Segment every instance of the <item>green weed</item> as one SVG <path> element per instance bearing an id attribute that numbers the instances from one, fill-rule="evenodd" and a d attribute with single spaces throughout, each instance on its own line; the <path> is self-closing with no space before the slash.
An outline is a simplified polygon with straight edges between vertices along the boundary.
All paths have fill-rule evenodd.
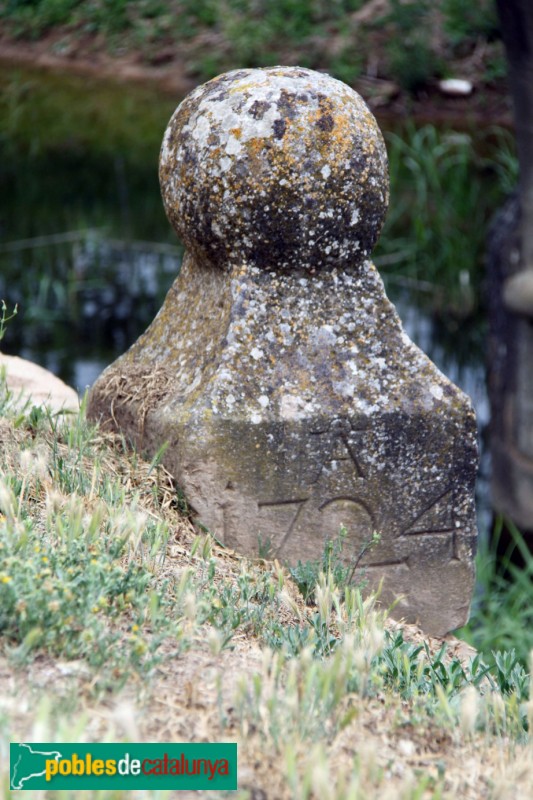
<path id="1" fill-rule="evenodd" d="M 488 660 L 497 671 L 503 684 L 514 683 L 519 679 L 515 670 L 527 668 L 530 652 L 533 648 L 533 555 L 518 529 L 509 521 L 498 518 L 490 542 L 482 542 L 477 558 L 477 571 L 478 593 L 474 599 L 470 622 L 459 633 L 483 653 L 492 654 Z M 507 550 L 502 555 L 498 550 L 504 524 L 511 537 Z M 513 560 L 517 556 L 523 561 L 521 566 Z"/>
<path id="2" fill-rule="evenodd" d="M 0 306 L 1 315 L 0 320 L 0 342 L 4 337 L 6 330 L 7 323 L 17 315 L 19 306 L 15 305 L 11 314 L 8 313 L 7 306 L 3 299 Z"/>
<path id="3" fill-rule="evenodd" d="M 255 723 L 279 748 L 296 737 L 316 741 L 326 728 L 332 736 L 352 719 L 342 700 L 354 693 L 367 698 L 378 697 L 391 692 L 424 717 L 428 715 L 441 719 L 446 725 L 456 726 L 459 722 L 470 730 L 477 728 L 523 738 L 527 725 L 527 701 L 529 694 L 529 675 L 517 664 L 513 653 L 499 654 L 497 669 L 491 669 L 478 654 L 467 664 L 447 655 L 445 643 L 438 652 L 431 652 L 427 643 L 415 644 L 404 641 L 402 631 L 394 633 L 383 628 L 384 612 L 376 612 L 375 598 L 363 598 L 358 588 L 347 588 L 344 599 L 330 576 L 321 576 L 317 613 L 298 627 L 287 629 L 284 642 L 276 641 L 274 650 L 266 651 L 263 672 L 251 681 L 241 682 L 238 708 L 244 724 Z"/>
<path id="4" fill-rule="evenodd" d="M 379 533 L 374 533 L 372 539 L 365 543 L 355 557 L 346 553 L 347 529 L 342 525 L 338 535 L 334 540 L 328 540 L 319 559 L 304 562 L 300 561 L 293 567 L 289 567 L 289 572 L 299 589 L 306 603 L 314 603 L 316 599 L 316 592 L 321 575 L 331 575 L 335 585 L 343 589 L 352 582 L 362 559 L 367 552 L 380 541 Z M 358 582 L 360 586 L 365 586 L 364 571 Z"/>
<path id="5" fill-rule="evenodd" d="M 33 407 L 28 416 L 19 420 L 19 428 L 26 425 L 35 437 L 51 426 L 54 436 L 53 446 L 27 446 L 20 451 L 17 472 L 8 472 L 0 479 L 0 548 L 2 568 L 0 572 L 0 632 L 6 639 L 11 657 L 23 660 L 42 650 L 70 659 L 83 658 L 107 680 L 112 672 L 115 683 L 125 679 L 131 670 L 148 673 L 158 661 L 157 650 L 162 636 L 180 638 L 179 618 L 170 625 L 163 611 L 167 605 L 168 585 L 161 585 L 154 594 L 152 561 L 164 546 L 169 534 L 164 523 L 152 520 L 138 507 L 136 497 L 129 502 L 118 481 L 100 480 L 99 472 L 102 468 L 97 458 L 89 471 L 83 463 L 94 455 L 94 433 L 80 420 L 68 430 L 50 415 L 37 414 Z M 93 494 L 98 479 L 99 495 L 87 507 L 87 498 Z M 35 503 L 40 511 L 35 519 Z"/>

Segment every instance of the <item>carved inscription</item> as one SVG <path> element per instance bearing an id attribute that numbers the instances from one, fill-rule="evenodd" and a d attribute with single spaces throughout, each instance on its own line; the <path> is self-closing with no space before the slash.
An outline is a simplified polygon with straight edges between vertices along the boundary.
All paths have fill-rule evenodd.
<path id="1" fill-rule="evenodd" d="M 427 537 L 442 537 L 445 541 L 438 546 L 438 550 L 444 550 L 449 561 L 461 561 L 458 551 L 457 538 L 458 530 L 453 517 L 453 489 L 447 488 L 434 499 L 423 507 L 402 531 L 399 538 L 424 537 L 427 543 Z"/>
<path id="2" fill-rule="evenodd" d="M 358 425 L 345 418 L 337 418 L 323 428 L 309 431 L 304 451 L 313 464 L 307 479 L 292 496 L 265 499 L 258 503 L 258 523 L 260 535 L 269 539 L 276 557 L 285 558 L 298 553 L 304 559 L 307 552 L 318 552 L 326 538 L 335 537 L 342 527 L 346 529 L 347 537 L 344 550 L 348 562 L 357 556 L 364 544 L 370 541 L 378 526 L 375 511 L 369 498 L 373 497 L 371 474 L 358 453 L 365 450 L 359 438 L 368 434 L 368 422 Z M 400 531 L 394 536 L 385 534 L 381 542 L 364 555 L 361 566 L 377 572 L 382 569 L 409 570 L 409 559 L 418 557 L 422 551 L 444 563 L 458 559 L 456 537 L 457 533 L 453 515 L 453 488 L 447 486 L 429 500 L 425 499 L 400 526 Z"/>
<path id="3" fill-rule="evenodd" d="M 454 530 L 453 511 L 453 493 L 451 489 L 447 488 L 443 493 L 422 508 L 403 530 L 401 535 L 417 535 L 429 533 L 447 532 Z"/>
<path id="4" fill-rule="evenodd" d="M 316 456 L 316 464 L 303 491 L 292 497 L 265 500 L 258 503 L 258 521 L 262 536 L 268 533 L 277 557 L 285 556 L 290 539 L 296 538 L 301 543 L 317 532 L 323 537 L 339 531 L 342 525 L 346 528 L 355 548 L 359 542 L 370 539 L 375 526 L 372 512 L 368 505 L 359 495 L 359 489 L 366 476 L 357 454 L 354 436 L 366 430 L 366 425 L 355 429 L 347 418 L 335 418 L 325 429 L 311 430 L 307 441 L 309 458 Z"/>
<path id="5" fill-rule="evenodd" d="M 326 429 L 310 431 L 311 436 L 317 440 L 314 444 L 311 440 L 311 452 L 315 447 L 321 455 L 314 475 L 310 480 L 310 484 L 316 484 L 326 476 L 335 475 L 339 481 L 344 478 L 346 482 L 352 484 L 357 483 L 356 479 L 364 479 L 366 475 L 365 469 L 357 453 L 357 448 L 360 443 L 360 435 L 366 433 L 368 428 L 367 423 L 362 423 L 360 427 L 353 425 L 347 418 L 335 418 Z"/>
<path id="6" fill-rule="evenodd" d="M 375 528 L 371 511 L 365 503 L 356 497 L 337 497 L 321 502 L 319 497 L 312 495 L 304 499 L 272 501 L 258 503 L 258 520 L 262 535 L 268 530 L 277 558 L 283 555 L 289 541 L 295 535 L 306 536 L 317 529 L 325 535 L 329 531 L 329 538 L 343 526 L 348 531 L 348 542 L 353 541 L 354 547 L 360 546 L 361 541 L 369 541 Z"/>
<path id="7" fill-rule="evenodd" d="M 259 521 L 263 520 L 267 521 L 270 538 L 276 543 L 275 548 L 275 553 L 277 557 L 281 554 L 297 523 L 305 506 L 309 501 L 309 497 L 301 499 L 261 502 L 258 503 L 259 511 Z"/>

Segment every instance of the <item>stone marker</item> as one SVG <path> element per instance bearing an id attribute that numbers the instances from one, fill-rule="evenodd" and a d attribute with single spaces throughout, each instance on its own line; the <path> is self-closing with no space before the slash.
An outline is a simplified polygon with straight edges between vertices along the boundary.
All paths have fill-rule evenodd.
<path id="1" fill-rule="evenodd" d="M 228 546 L 255 555 L 260 543 L 284 563 L 320 557 L 326 540 L 337 538 L 341 524 L 347 529 L 345 556 L 352 561 L 377 530 L 382 540 L 362 559 L 372 587 L 384 578 L 383 597 L 387 603 L 402 595 L 394 614 L 419 623 L 428 633 L 442 634 L 467 621 L 473 584 L 476 525 L 473 491 L 477 464 L 476 425 L 470 402 L 408 339 L 369 256 L 381 229 L 388 202 L 387 158 L 383 139 L 370 111 L 354 90 L 327 76 L 302 68 L 236 70 L 195 89 L 176 110 L 164 135 L 159 174 L 166 212 L 187 249 L 180 274 L 152 325 L 127 353 L 105 371 L 90 393 L 89 416 L 126 433 L 137 446 L 152 455 L 167 441 L 165 463 L 180 484 L 199 521 Z"/>

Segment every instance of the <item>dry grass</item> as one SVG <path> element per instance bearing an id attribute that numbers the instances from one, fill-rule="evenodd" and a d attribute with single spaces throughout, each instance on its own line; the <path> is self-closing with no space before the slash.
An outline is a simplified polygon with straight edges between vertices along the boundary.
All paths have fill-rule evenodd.
<path id="1" fill-rule="evenodd" d="M 238 741 L 239 749 L 239 799 L 260 800 L 292 798 L 404 800 L 419 798 L 522 798 L 533 796 L 533 750 L 511 725 L 510 700 L 484 686 L 468 686 L 457 696 L 443 690 L 432 701 L 415 691 L 409 699 L 390 689 L 376 672 L 374 657 L 383 647 L 383 626 L 414 644 L 427 641 L 429 654 L 438 654 L 443 640 L 428 640 L 419 629 L 390 621 L 370 597 L 358 610 L 344 606 L 337 587 L 324 582 L 324 591 L 332 600 L 324 612 L 337 636 L 337 646 L 330 656 L 316 658 L 308 646 L 295 655 L 265 647 L 263 632 L 276 623 L 282 631 L 306 625 L 317 609 L 306 606 L 287 572 L 278 563 L 252 562 L 198 534 L 182 512 L 171 477 L 161 466 L 150 464 L 126 450 L 120 437 L 85 429 L 76 418 L 63 425 L 44 417 L 24 418 L 8 415 L 0 419 L 0 443 L 4 481 L 26 465 L 21 515 L 43 539 L 51 534 L 47 522 L 54 485 L 52 462 L 90 476 L 85 493 L 76 492 L 84 514 L 90 515 L 103 500 L 103 484 L 122 487 L 117 510 L 107 494 L 108 514 L 130 508 L 163 526 L 169 536 L 158 540 L 161 553 L 153 554 L 144 539 L 123 552 L 123 564 L 138 560 L 152 574 L 151 592 L 166 591 L 164 613 L 179 620 L 180 648 L 170 634 L 158 643 L 158 661 L 146 672 L 131 670 L 127 680 L 98 689 L 98 672 L 83 657 L 71 659 L 37 646 L 24 659 L 14 658 L 15 641 L 3 637 L 0 664 L 0 752 L 5 753 L 8 741 Z M 263 608 L 261 627 L 247 617 L 228 632 L 226 619 L 215 603 L 230 588 L 243 594 L 258 585 L 271 592 L 272 601 Z M 474 652 L 451 637 L 444 660 L 460 659 L 466 668 Z M 131 610 L 125 609 L 120 623 L 125 637 L 131 625 Z M 48 467 L 30 471 L 26 451 Z M 11 797 L 0 775 L 0 797 Z M 2 507 L 5 524 L 10 512 Z M 217 792 L 204 793 L 215 800 Z"/>
<path id="2" fill-rule="evenodd" d="M 150 369 L 133 365 L 131 369 L 114 375 L 107 383 L 102 391 L 102 400 L 111 398 L 110 411 L 111 417 L 115 430 L 120 428 L 115 415 L 123 406 L 131 412 L 132 407 L 136 413 L 139 442 L 143 442 L 145 421 L 148 412 L 153 409 L 157 402 L 167 396 L 167 389 L 172 380 L 172 376 L 167 369 L 156 366 Z"/>

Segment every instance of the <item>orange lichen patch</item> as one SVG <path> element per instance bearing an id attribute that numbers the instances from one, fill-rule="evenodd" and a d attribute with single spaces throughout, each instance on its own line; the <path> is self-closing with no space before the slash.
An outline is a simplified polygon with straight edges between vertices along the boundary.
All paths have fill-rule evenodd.
<path id="1" fill-rule="evenodd" d="M 248 152 L 251 156 L 260 157 L 264 152 L 265 146 L 265 142 L 264 137 L 254 137 L 249 139 L 246 143 L 246 148 Z"/>

